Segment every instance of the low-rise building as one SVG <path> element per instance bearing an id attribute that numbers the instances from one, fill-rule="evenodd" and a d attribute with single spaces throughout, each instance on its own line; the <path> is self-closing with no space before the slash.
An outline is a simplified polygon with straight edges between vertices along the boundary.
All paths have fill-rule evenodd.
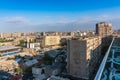
<path id="1" fill-rule="evenodd" d="M 2 46 L 1 45 L 0 50 L 1 55 L 3 53 L 7 53 L 13 51 L 20 51 L 21 49 L 21 47 L 11 46 Z"/>
<path id="2" fill-rule="evenodd" d="M 16 70 L 19 66 L 19 65 L 15 60 L 11 60 L 3 59 L 4 60 L 0 60 L 0 70 L 2 70 L 11 74 L 14 74 L 15 72 L 15 68 Z"/>
<path id="3" fill-rule="evenodd" d="M 24 48 L 23 49 L 24 53 L 25 52 L 33 55 L 37 53 L 36 49 Z"/>
<path id="4" fill-rule="evenodd" d="M 51 51 L 46 51 L 46 52 L 51 58 L 55 58 L 59 52 L 56 50 L 49 50 Z"/>
<path id="5" fill-rule="evenodd" d="M 30 48 L 38 50 L 40 49 L 40 43 L 30 43 Z"/>
<path id="6" fill-rule="evenodd" d="M 38 63 L 39 62 L 35 59 L 31 60 L 30 60 L 24 63 L 26 67 L 29 67 L 33 65 Z"/>
<path id="7" fill-rule="evenodd" d="M 13 44 L 13 42 L 0 42 L 0 46 L 12 46 Z"/>
<path id="8" fill-rule="evenodd" d="M 47 77 L 49 77 L 53 75 L 57 75 L 61 73 L 62 70 L 64 65 L 60 63 L 54 63 L 53 65 L 49 65 L 45 66 L 45 73 Z"/>
<path id="9" fill-rule="evenodd" d="M 52 76 L 46 80 L 69 80 L 71 79 L 65 78 L 64 78 L 57 76 Z"/>
<path id="10" fill-rule="evenodd" d="M 41 80 L 46 79 L 45 72 L 44 71 L 45 67 L 40 65 L 38 66 L 39 65 L 35 66 L 32 68 L 32 72 L 33 76 L 35 79 L 36 80 Z"/>

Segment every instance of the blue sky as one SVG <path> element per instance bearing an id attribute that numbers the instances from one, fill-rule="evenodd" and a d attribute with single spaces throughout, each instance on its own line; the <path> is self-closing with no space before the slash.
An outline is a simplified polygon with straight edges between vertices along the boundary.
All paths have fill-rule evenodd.
<path id="1" fill-rule="evenodd" d="M 119 28 L 119 24 L 120 22 L 118 21 L 120 18 L 120 0 L 1 0 L 0 3 L 0 30 L 1 32 L 22 31 L 47 31 L 51 30 L 56 31 L 66 31 L 63 29 L 64 27 L 69 31 L 78 29 L 83 30 L 90 29 L 94 29 L 95 25 L 95 23 L 102 21 L 104 21 L 112 23 L 115 29 Z"/>

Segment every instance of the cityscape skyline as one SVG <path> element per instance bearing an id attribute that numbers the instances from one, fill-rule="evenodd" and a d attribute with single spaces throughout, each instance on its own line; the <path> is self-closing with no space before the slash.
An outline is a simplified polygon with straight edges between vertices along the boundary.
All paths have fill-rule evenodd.
<path id="1" fill-rule="evenodd" d="M 119 29 L 119 25 L 120 17 L 119 15 L 120 11 L 119 12 L 120 6 L 120 1 L 106 0 L 107 1 L 102 0 L 98 2 L 99 1 L 92 0 L 94 1 L 88 0 L 89 1 L 73 0 L 67 0 L 61 1 L 51 0 L 39 0 L 41 1 L 35 0 L 28 0 L 30 1 L 24 0 L 19 0 L 21 1 L 16 0 L 8 1 L 10 0 L 5 0 L 0 2 L 0 31 L 3 32 L 18 32 L 39 31 L 65 31 L 84 30 L 94 30 L 95 26 L 96 23 L 105 21 L 113 24 L 113 28 L 115 29 Z"/>
<path id="2" fill-rule="evenodd" d="M 120 80 L 120 26 L 119 28 L 120 22 L 120 1 L 118 0 L 115 1 L 111 0 L 83 0 L 26 0 L 1 0 L 0 3 L 0 80 L 102 80 Z"/>

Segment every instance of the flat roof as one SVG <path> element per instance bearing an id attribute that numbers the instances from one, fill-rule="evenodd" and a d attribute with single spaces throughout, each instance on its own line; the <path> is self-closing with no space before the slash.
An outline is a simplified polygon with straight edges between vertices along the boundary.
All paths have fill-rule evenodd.
<path id="1" fill-rule="evenodd" d="M 104 57 L 99 69 L 94 80 L 114 80 L 112 79 L 116 80 L 120 80 L 120 67 L 119 69 L 120 65 L 120 38 L 113 38 L 112 42 L 106 54 L 105 53 L 105 57 Z"/>
<path id="2" fill-rule="evenodd" d="M 0 51 L 5 51 L 7 50 L 18 49 L 22 47 L 10 46 L 0 46 Z"/>

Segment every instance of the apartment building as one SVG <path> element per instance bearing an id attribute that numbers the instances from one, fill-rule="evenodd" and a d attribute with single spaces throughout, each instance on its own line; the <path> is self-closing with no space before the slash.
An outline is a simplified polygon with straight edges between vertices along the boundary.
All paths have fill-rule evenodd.
<path id="1" fill-rule="evenodd" d="M 71 76 L 72 75 L 76 77 L 86 79 L 86 80 L 90 78 L 91 75 L 89 75 L 93 72 L 94 68 L 98 61 L 101 54 L 101 37 L 96 36 L 96 37 L 81 38 L 68 40 L 68 44 L 67 48 L 68 52 L 67 59 L 67 69 Z"/>
<path id="2" fill-rule="evenodd" d="M 104 22 L 99 22 L 101 23 L 97 23 L 96 26 L 96 35 L 103 37 L 102 38 L 102 45 L 103 47 L 108 46 L 109 46 L 112 40 L 112 35 L 111 37 L 112 33 L 112 24 Z"/>
<path id="3" fill-rule="evenodd" d="M 60 44 L 60 36 L 44 36 L 43 41 L 43 45 L 44 47 L 49 46 L 56 46 Z"/>
<path id="4" fill-rule="evenodd" d="M 99 22 L 101 23 L 97 23 L 96 26 L 96 35 L 103 37 L 110 36 L 112 33 L 112 24 L 104 22 Z"/>

